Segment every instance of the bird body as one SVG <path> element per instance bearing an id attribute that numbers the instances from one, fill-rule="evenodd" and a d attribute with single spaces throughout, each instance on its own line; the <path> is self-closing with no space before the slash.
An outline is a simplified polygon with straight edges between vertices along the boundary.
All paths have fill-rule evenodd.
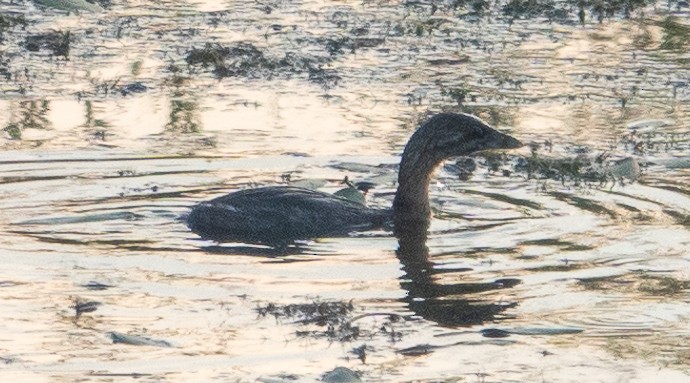
<path id="1" fill-rule="evenodd" d="M 466 114 L 442 113 L 430 118 L 412 135 L 402 155 L 397 190 L 392 209 L 371 209 L 360 203 L 319 191 L 287 186 L 264 187 L 242 190 L 198 204 L 192 210 L 186 220 L 189 228 L 203 238 L 221 242 L 236 242 L 265 244 L 277 247 L 284 247 L 300 239 L 342 236 L 352 232 L 394 226 L 396 233 L 426 232 L 430 217 L 428 190 L 429 182 L 434 170 L 440 162 L 449 157 L 467 155 L 477 151 L 489 149 L 508 149 L 522 146 L 519 141 L 495 130 L 477 118 Z"/>
<path id="2" fill-rule="evenodd" d="M 392 225 L 392 211 L 388 209 L 371 209 L 358 202 L 319 191 L 289 186 L 274 186 L 241 190 L 197 205 L 187 217 L 187 223 L 190 229 L 202 237 L 220 242 L 242 242 L 268 244 L 282 247 L 298 239 L 302 239 L 346 235 L 351 232 L 368 230 Z"/>

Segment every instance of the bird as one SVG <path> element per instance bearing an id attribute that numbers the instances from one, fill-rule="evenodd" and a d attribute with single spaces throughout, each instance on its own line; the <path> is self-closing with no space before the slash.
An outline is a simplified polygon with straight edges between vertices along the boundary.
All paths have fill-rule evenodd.
<path id="1" fill-rule="evenodd" d="M 410 227 L 426 232 L 431 216 L 429 201 L 429 183 L 434 170 L 442 161 L 448 158 L 467 155 L 478 151 L 494 149 L 510 149 L 522 146 L 520 141 L 496 130 L 477 117 L 467 114 L 444 112 L 431 116 L 414 132 L 403 150 L 399 167 L 398 186 L 392 207 L 387 209 L 368 207 L 361 203 L 324 192 L 291 186 L 272 186 L 244 189 L 200 203 L 192 207 L 185 220 L 190 230 L 202 238 L 220 243 L 230 242 L 266 245 L 278 248 L 285 248 L 300 240 L 345 236 L 354 232 L 393 227 L 394 232 L 399 233 Z"/>

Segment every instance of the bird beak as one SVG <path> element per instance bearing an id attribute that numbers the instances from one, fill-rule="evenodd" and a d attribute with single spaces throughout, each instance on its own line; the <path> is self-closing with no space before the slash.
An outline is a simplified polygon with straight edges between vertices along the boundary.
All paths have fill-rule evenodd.
<path id="1" fill-rule="evenodd" d="M 516 139 L 509 135 L 505 134 L 492 129 L 493 131 L 492 137 L 489 138 L 489 142 L 491 142 L 491 148 L 496 149 L 514 149 L 522 147 L 524 145 L 520 141 Z"/>

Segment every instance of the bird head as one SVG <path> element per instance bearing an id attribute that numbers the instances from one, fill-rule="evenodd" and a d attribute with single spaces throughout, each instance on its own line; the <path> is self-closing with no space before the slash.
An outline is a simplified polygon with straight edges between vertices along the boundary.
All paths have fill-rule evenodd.
<path id="1" fill-rule="evenodd" d="M 413 136 L 412 140 L 420 140 L 424 150 L 434 153 L 440 159 L 456 156 L 462 156 L 479 151 L 494 149 L 512 149 L 521 147 L 522 143 L 514 138 L 496 130 L 478 118 L 467 114 L 447 113 L 441 113 L 432 117 L 423 124 Z"/>

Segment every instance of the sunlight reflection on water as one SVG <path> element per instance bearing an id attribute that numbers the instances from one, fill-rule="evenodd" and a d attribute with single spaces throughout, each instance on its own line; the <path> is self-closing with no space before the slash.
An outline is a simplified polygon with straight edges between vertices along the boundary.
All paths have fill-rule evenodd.
<path id="1" fill-rule="evenodd" d="M 688 69 L 682 52 L 657 49 L 664 33 L 652 19 L 618 20 L 586 25 L 549 23 L 541 19 L 514 20 L 511 26 L 499 17 L 463 21 L 457 10 L 439 9 L 433 16 L 426 4 L 351 2 L 255 3 L 194 1 L 118 2 L 99 17 L 50 11 L 0 0 L 3 11 L 24 13 L 31 24 L 6 32 L 2 57 L 9 58 L 10 79 L 0 81 L 0 125 L 4 130 L 0 160 L 1 249 L 0 296 L 6 308 L 0 315 L 0 374 L 14 381 L 112 381 L 119 374 L 142 381 L 295 381 L 313 381 L 337 365 L 363 372 L 363 381 L 591 381 L 687 381 L 687 362 L 690 225 Z M 375 232 L 310 241 L 287 255 L 240 244 L 221 246 L 196 238 L 179 219 L 195 203 L 236 189 L 279 183 L 321 184 L 329 192 L 339 189 L 344 176 L 378 183 L 368 197 L 372 206 L 389 206 L 395 189 L 394 167 L 403 145 L 425 112 L 443 110 L 472 112 L 527 143 L 494 169 L 489 157 L 477 157 L 478 170 L 463 182 L 452 166 L 438 171 L 431 189 L 435 217 L 428 244 L 431 266 L 405 262 L 391 233 Z M 635 158 L 643 170 L 637 182 L 611 176 L 600 182 L 530 176 L 518 169 L 520 158 Z M 186 54 L 210 41 L 229 46 L 239 41 L 250 42 L 267 57 L 262 70 L 245 76 L 215 79 L 212 66 L 187 66 Z M 346 340 L 333 338 L 328 326 L 294 317 L 258 315 L 258 307 L 332 301 L 354 303 L 349 321 L 362 333 Z M 73 31 L 69 60 L 23 49 L 25 36 L 53 29 Z M 171 348 L 114 344 L 107 334 L 113 331 L 169 341 Z M 101 302 L 96 311 L 74 315 L 80 300 Z M 421 345 L 425 355 L 409 356 L 403 351 Z M 492 329 L 508 338 L 490 338 L 479 332 Z M 87 288 L 93 281 L 108 285 L 101 291 Z M 368 350 L 365 364 L 352 349 Z"/>

